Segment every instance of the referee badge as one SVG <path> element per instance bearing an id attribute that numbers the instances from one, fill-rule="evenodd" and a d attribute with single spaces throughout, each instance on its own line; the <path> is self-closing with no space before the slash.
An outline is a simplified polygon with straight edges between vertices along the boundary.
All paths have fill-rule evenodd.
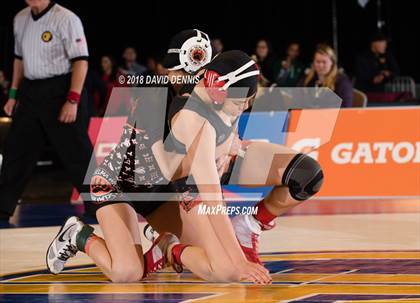
<path id="1" fill-rule="evenodd" d="M 41 37 L 42 41 L 47 42 L 51 41 L 53 37 L 51 32 L 50 31 L 46 31 L 42 33 Z"/>

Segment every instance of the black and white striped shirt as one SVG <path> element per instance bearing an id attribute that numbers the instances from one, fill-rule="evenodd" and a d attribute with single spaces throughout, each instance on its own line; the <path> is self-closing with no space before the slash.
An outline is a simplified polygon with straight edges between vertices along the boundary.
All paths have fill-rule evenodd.
<path id="1" fill-rule="evenodd" d="M 49 6 L 38 15 L 34 15 L 31 11 L 30 7 L 25 8 L 16 15 L 14 21 L 15 53 L 15 57 L 23 60 L 24 72 L 25 77 L 32 80 L 37 79 L 44 79 L 69 73 L 71 70 L 71 62 L 76 60 L 88 58 L 88 48 L 82 24 L 78 16 L 69 10 L 51 1 Z"/>

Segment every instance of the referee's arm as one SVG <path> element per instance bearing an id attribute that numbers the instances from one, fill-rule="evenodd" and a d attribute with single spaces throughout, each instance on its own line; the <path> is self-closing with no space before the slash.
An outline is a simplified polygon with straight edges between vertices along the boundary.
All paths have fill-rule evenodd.
<path id="1" fill-rule="evenodd" d="M 79 95 L 79 99 L 82 91 L 88 68 L 88 62 L 85 60 L 77 60 L 72 63 L 72 70 L 71 83 L 69 95 L 67 102 L 65 102 L 60 112 L 59 118 L 58 118 L 60 122 L 67 123 L 71 123 L 75 121 L 77 116 L 77 110 L 78 102 L 74 102 L 74 101 L 70 99 L 72 94 L 76 94 Z"/>
<path id="2" fill-rule="evenodd" d="M 16 105 L 16 92 L 22 79 L 23 79 L 23 63 L 21 58 L 16 58 L 14 59 L 13 68 L 13 74 L 11 87 L 8 100 L 3 108 L 6 115 L 11 116 L 13 112 L 15 105 Z M 11 93 L 14 91 L 15 93 Z"/>
<path id="3" fill-rule="evenodd" d="M 88 69 L 88 62 L 85 60 L 79 60 L 72 63 L 72 71 L 71 84 L 70 91 L 73 91 L 79 93 L 77 94 L 81 94 L 86 76 Z"/>
<path id="4" fill-rule="evenodd" d="M 65 49 L 70 61 L 72 62 L 72 68 L 71 85 L 67 99 L 62 108 L 58 118 L 62 123 L 71 123 L 75 121 L 77 116 L 77 106 L 80 100 L 80 96 L 82 91 L 88 68 L 88 52 L 86 39 L 81 21 L 76 15 L 71 15 L 63 24 L 63 32 Z"/>

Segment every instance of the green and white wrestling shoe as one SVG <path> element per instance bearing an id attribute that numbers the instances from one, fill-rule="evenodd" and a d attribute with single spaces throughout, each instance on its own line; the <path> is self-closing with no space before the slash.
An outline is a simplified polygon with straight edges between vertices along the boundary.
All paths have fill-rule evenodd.
<path id="1" fill-rule="evenodd" d="M 93 228 L 89 225 L 85 225 L 78 217 L 72 216 L 65 221 L 60 230 L 49 246 L 47 252 L 46 257 L 46 261 L 47 267 L 50 272 L 54 274 L 60 273 L 63 269 L 65 264 L 69 258 L 74 256 L 79 250 L 77 247 L 76 242 L 77 235 L 84 229 L 88 229 L 90 234 L 93 232 Z"/>

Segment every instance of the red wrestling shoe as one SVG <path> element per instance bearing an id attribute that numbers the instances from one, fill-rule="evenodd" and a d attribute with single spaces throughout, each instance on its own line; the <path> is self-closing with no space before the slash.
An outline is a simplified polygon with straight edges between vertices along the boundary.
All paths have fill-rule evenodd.
<path id="1" fill-rule="evenodd" d="M 174 234 L 168 233 L 164 233 L 158 237 L 153 243 L 151 247 L 144 255 L 144 268 L 143 279 L 150 273 L 152 273 L 164 268 L 169 265 L 167 255 L 168 257 L 168 251 L 169 247 L 173 244 L 180 244 L 179 240 Z M 176 264 L 171 264 L 174 266 Z"/>
<path id="2" fill-rule="evenodd" d="M 251 215 L 238 215 L 231 219 L 232 224 L 235 231 L 236 236 L 241 247 L 248 261 L 262 265 L 263 264 L 258 254 L 259 252 L 259 247 L 258 249 L 260 233 L 264 230 L 272 229 L 275 225 L 274 221 L 268 225 L 261 226 L 259 222 Z"/>

